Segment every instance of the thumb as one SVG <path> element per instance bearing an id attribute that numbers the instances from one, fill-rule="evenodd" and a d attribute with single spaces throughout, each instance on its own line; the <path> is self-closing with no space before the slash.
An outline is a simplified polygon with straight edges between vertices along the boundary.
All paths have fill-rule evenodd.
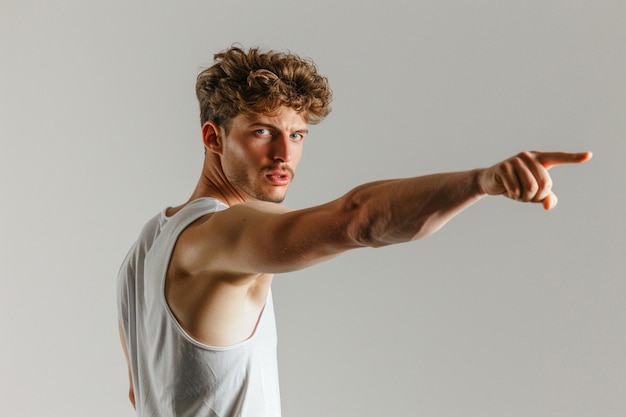
<path id="1" fill-rule="evenodd" d="M 553 192 L 549 192 L 551 193 L 543 199 L 545 200 L 542 201 L 544 209 L 546 210 L 550 210 L 556 206 L 558 202 L 558 198 Z"/>

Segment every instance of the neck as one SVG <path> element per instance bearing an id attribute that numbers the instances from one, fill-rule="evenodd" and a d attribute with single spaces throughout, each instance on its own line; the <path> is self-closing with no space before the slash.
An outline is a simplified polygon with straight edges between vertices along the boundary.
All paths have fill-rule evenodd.
<path id="1" fill-rule="evenodd" d="M 212 158 L 211 155 L 206 155 L 200 177 L 194 190 L 188 200 L 184 204 L 168 209 L 167 214 L 172 215 L 194 200 L 204 197 L 211 197 L 219 200 L 229 206 L 233 206 L 242 203 L 246 201 L 244 197 L 239 194 L 230 184 L 226 179 L 224 175 L 219 162 L 219 158 Z"/>

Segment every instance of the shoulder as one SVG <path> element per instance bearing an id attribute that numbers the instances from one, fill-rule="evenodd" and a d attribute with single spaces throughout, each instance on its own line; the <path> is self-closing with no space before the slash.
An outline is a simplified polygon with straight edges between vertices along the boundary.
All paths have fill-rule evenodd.
<path id="1" fill-rule="evenodd" d="M 245 217 L 257 215 L 273 215 L 285 213 L 293 211 L 294 210 L 281 204 L 269 202 L 255 201 L 235 205 L 219 213 L 220 214 L 226 216 L 241 217 Z"/>
<path id="2" fill-rule="evenodd" d="M 193 238 L 203 239 L 208 235 L 219 237 L 222 243 L 226 243 L 230 240 L 239 239 L 242 234 L 250 234 L 262 230 L 264 226 L 273 221 L 277 221 L 282 215 L 295 211 L 280 204 L 265 202 L 249 202 L 235 205 L 224 210 L 209 214 L 201 217 L 189 227 L 189 235 Z"/>
<path id="3" fill-rule="evenodd" d="M 179 234 L 174 254 L 174 262 L 194 275 L 193 271 L 206 273 L 235 272 L 253 272 L 246 268 L 242 271 L 236 270 L 245 264 L 244 260 L 250 252 L 262 250 L 264 239 L 273 233 L 269 230 L 267 225 L 275 222 L 280 215 L 292 212 L 290 208 L 275 203 L 261 202 L 249 202 L 235 205 L 225 209 L 201 215 Z"/>

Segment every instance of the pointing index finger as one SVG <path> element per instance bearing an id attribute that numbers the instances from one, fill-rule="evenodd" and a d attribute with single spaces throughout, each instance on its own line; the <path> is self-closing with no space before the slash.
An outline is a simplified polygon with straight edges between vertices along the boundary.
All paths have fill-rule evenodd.
<path id="1" fill-rule="evenodd" d="M 576 153 L 564 152 L 535 152 L 538 161 L 544 168 L 548 169 L 556 165 L 578 163 L 582 163 L 588 161 L 592 156 L 592 152 L 587 151 L 585 152 Z"/>

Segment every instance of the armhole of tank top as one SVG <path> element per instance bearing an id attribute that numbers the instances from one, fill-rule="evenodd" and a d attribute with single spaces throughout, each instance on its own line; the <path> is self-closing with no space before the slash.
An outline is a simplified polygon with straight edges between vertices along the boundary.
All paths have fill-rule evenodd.
<path id="1" fill-rule="evenodd" d="M 163 275 L 160 284 L 160 293 L 161 301 L 168 317 L 169 324 L 173 326 L 177 334 L 191 344 L 203 350 L 219 352 L 220 351 L 230 351 L 244 347 L 252 342 L 263 324 L 271 297 L 271 288 L 266 300 L 266 304 L 262 309 L 254 329 L 250 337 L 233 345 L 223 347 L 213 346 L 201 343 L 188 334 L 176 318 L 167 301 L 165 293 L 165 283 L 167 278 L 167 274 L 175 246 L 181 233 L 190 225 L 195 221 L 204 215 L 225 209 L 227 206 L 219 200 L 212 199 L 214 203 L 216 210 L 211 211 L 206 208 L 198 209 L 196 213 L 187 217 L 185 221 L 172 225 L 175 229 L 172 235 L 174 239 L 169 245 L 167 251 L 167 260 Z M 164 210 L 161 214 L 167 222 L 177 221 L 176 216 L 167 217 Z M 191 210 L 190 206 L 202 199 L 198 199 L 193 201 L 187 206 L 179 211 L 177 214 L 186 209 Z"/>

